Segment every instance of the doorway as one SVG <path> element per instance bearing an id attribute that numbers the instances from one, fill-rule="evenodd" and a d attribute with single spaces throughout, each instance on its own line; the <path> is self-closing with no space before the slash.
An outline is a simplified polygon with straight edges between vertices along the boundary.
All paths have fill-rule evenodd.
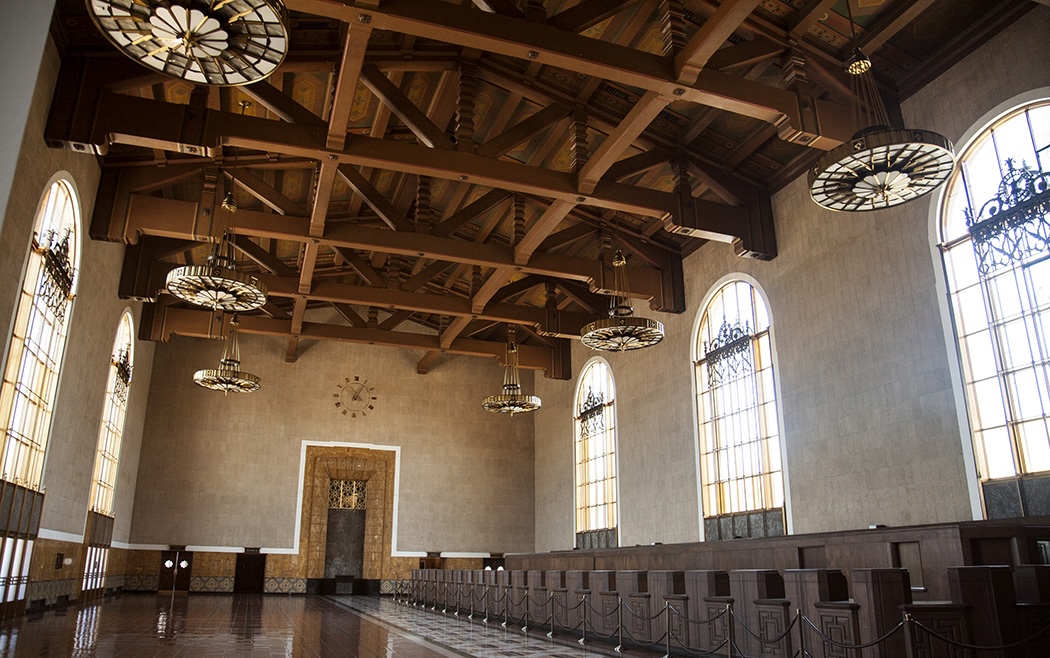
<path id="1" fill-rule="evenodd" d="M 264 592 L 266 555 L 259 553 L 239 553 L 236 557 L 234 588 L 234 593 L 256 593 L 260 594 Z"/>

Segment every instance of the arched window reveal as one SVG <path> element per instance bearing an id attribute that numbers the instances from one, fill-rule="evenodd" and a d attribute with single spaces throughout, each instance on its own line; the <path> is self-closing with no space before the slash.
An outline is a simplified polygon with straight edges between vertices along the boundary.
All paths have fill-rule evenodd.
<path id="1" fill-rule="evenodd" d="M 772 360 L 772 347 L 767 310 L 756 289 L 745 281 L 732 281 L 714 293 L 701 318 L 697 340 L 695 371 L 698 409 L 701 480 L 705 534 L 706 539 L 784 535 L 784 487 Z"/>
<path id="2" fill-rule="evenodd" d="M 1050 103 L 1042 101 L 1012 111 L 991 124 L 964 150 L 958 171 L 949 184 L 942 209 L 940 243 L 949 290 L 975 456 L 988 518 L 997 518 L 1050 513 L 1050 505 L 1043 505 L 1039 489 L 1050 485 L 1050 327 Z"/>
<path id="3" fill-rule="evenodd" d="M 576 431 L 576 547 L 581 548 L 602 548 L 618 546 L 616 441 L 612 375 L 607 363 L 602 360 L 594 360 L 583 372 L 578 386 L 575 421 Z"/>

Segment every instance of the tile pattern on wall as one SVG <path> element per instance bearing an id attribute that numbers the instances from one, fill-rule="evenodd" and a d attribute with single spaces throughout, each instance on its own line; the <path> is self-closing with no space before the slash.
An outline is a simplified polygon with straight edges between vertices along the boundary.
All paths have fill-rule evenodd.
<path id="1" fill-rule="evenodd" d="M 270 594 L 284 593 L 287 594 L 306 594 L 306 578 L 266 578 L 264 582 L 264 592 Z"/>
<path id="2" fill-rule="evenodd" d="M 190 583 L 190 592 L 211 592 L 232 593 L 234 590 L 234 580 L 232 577 L 212 576 L 192 576 Z"/>
<path id="3" fill-rule="evenodd" d="M 125 577 L 124 586 L 124 590 L 135 591 L 157 591 L 159 587 L 159 577 L 156 575 L 142 575 L 130 574 Z"/>

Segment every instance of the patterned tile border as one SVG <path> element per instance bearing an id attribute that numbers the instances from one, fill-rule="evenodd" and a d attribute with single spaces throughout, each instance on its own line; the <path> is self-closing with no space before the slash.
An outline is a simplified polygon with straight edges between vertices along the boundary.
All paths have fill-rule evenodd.
<path id="1" fill-rule="evenodd" d="M 124 589 L 130 591 L 157 591 L 159 587 L 159 577 L 155 575 L 142 576 L 138 575 L 126 575 L 124 582 Z"/>
<path id="2" fill-rule="evenodd" d="M 306 594 L 306 579 L 300 578 L 266 578 L 264 582 L 264 592 L 270 594 L 282 593 L 287 594 Z"/>
<path id="3" fill-rule="evenodd" d="M 60 596 L 67 596 L 70 601 L 76 600 L 78 594 L 77 581 L 73 579 L 60 579 L 62 580 L 39 581 L 35 581 L 28 583 L 26 593 L 26 600 L 30 603 L 37 600 L 44 599 L 46 605 L 50 605 L 55 604 Z"/>
<path id="4" fill-rule="evenodd" d="M 201 576 L 192 576 L 190 583 L 190 592 L 208 592 L 231 593 L 234 591 L 234 580 L 232 577 L 210 576 L 205 577 Z"/>

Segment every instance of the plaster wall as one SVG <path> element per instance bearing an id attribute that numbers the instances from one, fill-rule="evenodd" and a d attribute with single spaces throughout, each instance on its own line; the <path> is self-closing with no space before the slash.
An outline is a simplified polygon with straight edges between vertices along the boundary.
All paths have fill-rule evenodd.
<path id="1" fill-rule="evenodd" d="M 123 245 L 91 241 L 87 236 L 100 171 L 94 157 L 45 147 L 43 131 L 60 60 L 53 43 L 48 41 L 15 171 L 16 183 L 12 190 L 0 239 L 0 280 L 11 284 L 0 286 L 0 329 L 6 357 L 19 285 L 24 269 L 38 205 L 53 177 L 62 171 L 74 182 L 80 201 L 80 257 L 76 298 L 73 302 L 64 363 L 62 367 L 45 464 L 44 485 L 47 489 L 41 523 L 42 536 L 79 542 L 83 535 L 89 503 L 92 474 L 112 349 L 121 313 L 131 307 L 137 327 L 140 305 L 123 301 L 116 296 L 123 255 Z M 115 493 L 115 541 L 127 541 L 137 472 L 137 463 L 153 349 L 151 344 L 136 341 L 134 370 Z"/>
<path id="2" fill-rule="evenodd" d="M 217 340 L 178 338 L 157 346 L 135 506 L 132 541 L 137 545 L 174 544 L 215 547 L 261 546 L 265 549 L 293 549 L 299 500 L 300 459 L 303 441 L 400 447 L 397 531 L 393 541 L 395 551 L 498 552 L 533 550 L 533 423 L 530 417 L 486 413 L 480 400 L 501 390 L 503 371 L 494 360 L 447 355 L 426 375 L 415 374 L 419 352 L 366 345 L 302 341 L 297 362 L 285 362 L 286 341 L 246 334 L 241 336 L 242 368 L 262 377 L 262 389 L 256 393 L 223 395 L 194 386 L 193 371 L 216 365 L 223 345 Z M 375 386 L 375 410 L 355 419 L 336 408 L 337 385 L 356 376 Z M 532 389 L 532 374 L 522 370 L 524 388 Z"/>
<path id="3" fill-rule="evenodd" d="M 696 419 L 690 358 L 695 324 L 705 294 L 728 274 L 743 273 L 753 278 L 768 296 L 773 328 L 788 482 L 789 522 L 794 534 L 858 528 L 874 523 L 900 525 L 954 521 L 973 518 L 971 477 L 962 437 L 968 440 L 951 371 L 954 347 L 945 343 L 942 312 L 943 284 L 938 289 L 940 263 L 930 256 L 929 216 L 938 194 L 875 213 L 835 214 L 811 203 L 804 176 L 779 191 L 773 198 L 779 255 L 769 263 L 738 258 L 726 244 L 709 243 L 690 256 L 685 263 L 687 313 L 661 316 L 668 334 L 662 345 L 636 353 L 607 355 L 617 384 L 621 546 L 701 539 L 697 488 Z M 989 110 L 1017 94 L 1050 84 L 1050 55 L 1042 45 L 1050 25 L 1050 8 L 1039 7 L 908 100 L 902 107 L 907 124 L 934 130 L 956 140 Z M 536 416 L 536 550 L 543 551 L 573 548 L 573 397 L 576 383 L 537 379 L 537 391 L 545 406 Z M 574 377 L 592 353 L 576 342 L 573 347 Z"/>

